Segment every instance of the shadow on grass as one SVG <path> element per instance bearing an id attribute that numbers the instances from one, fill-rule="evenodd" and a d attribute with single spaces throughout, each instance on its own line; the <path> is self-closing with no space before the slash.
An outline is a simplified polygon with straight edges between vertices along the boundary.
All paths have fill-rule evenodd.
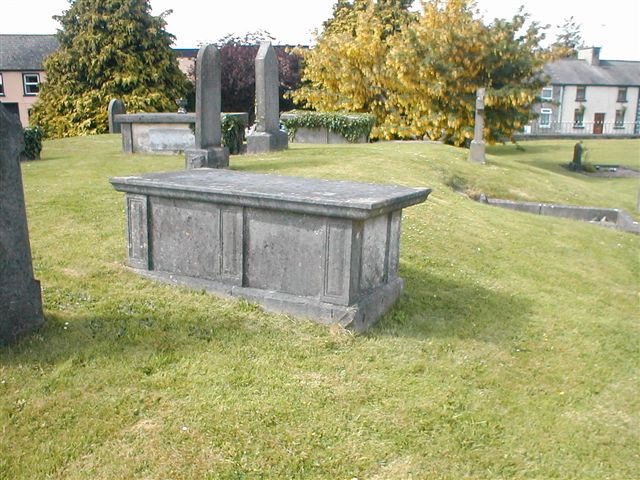
<path id="1" fill-rule="evenodd" d="M 246 311 L 250 317 L 258 310 L 255 306 L 239 302 L 236 312 L 222 319 L 215 313 L 206 317 L 179 321 L 179 312 L 163 309 L 149 314 L 129 313 L 76 314 L 70 317 L 61 313 L 46 313 L 44 325 L 38 330 L 25 335 L 13 344 L 0 348 L 0 365 L 28 364 L 33 365 L 57 364 L 71 359 L 82 364 L 85 359 L 106 358 L 120 359 L 124 363 L 137 359 L 159 355 L 175 362 L 208 349 L 224 350 L 250 344 L 254 335 L 268 335 L 272 332 L 266 324 L 248 327 L 248 321 L 242 313 Z"/>
<path id="2" fill-rule="evenodd" d="M 527 324 L 532 302 L 526 298 L 503 291 L 491 290 L 467 280 L 460 280 L 433 275 L 414 268 L 403 266 L 400 272 L 405 281 L 405 289 L 402 296 L 393 308 L 369 334 L 376 336 L 390 336 L 426 339 L 431 337 L 473 339 L 504 345 L 513 343 L 513 339 L 520 337 Z"/>
<path id="3" fill-rule="evenodd" d="M 288 335 L 291 329 L 304 331 L 303 337 L 321 335 L 324 328 L 284 317 L 274 318 L 256 306 L 242 301 L 234 302 L 230 309 L 185 312 L 169 304 L 140 313 L 139 309 L 150 299 L 141 299 L 139 304 L 110 304 L 101 311 L 56 312 L 47 314 L 45 324 L 40 330 L 22 338 L 13 346 L 0 348 L 0 364 L 53 364 L 71 359 L 82 363 L 83 359 L 121 357 L 123 362 L 159 355 L 171 362 L 211 349 L 218 351 L 243 349 L 248 345 L 258 348 L 272 349 L 276 345 L 283 350 L 304 348 L 308 346 L 295 335 Z M 426 273 L 424 269 L 403 266 L 400 273 L 405 280 L 405 292 L 394 307 L 366 335 L 374 337 L 389 337 L 422 339 L 435 338 L 450 338 L 471 339 L 508 346 L 523 335 L 531 308 L 531 300 L 503 291 L 491 290 L 475 283 L 470 279 L 453 279 Z"/>

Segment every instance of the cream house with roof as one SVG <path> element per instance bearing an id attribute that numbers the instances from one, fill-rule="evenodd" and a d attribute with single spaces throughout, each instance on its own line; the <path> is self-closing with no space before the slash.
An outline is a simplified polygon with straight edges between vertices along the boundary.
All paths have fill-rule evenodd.
<path id="1" fill-rule="evenodd" d="M 600 48 L 580 49 L 577 58 L 561 59 L 545 65 L 544 72 L 549 78 L 549 85 L 541 90 L 541 103 L 536 105 L 535 110 L 540 116 L 525 128 L 525 134 L 540 135 L 635 135 L 640 134 L 640 61 L 600 60 Z"/>

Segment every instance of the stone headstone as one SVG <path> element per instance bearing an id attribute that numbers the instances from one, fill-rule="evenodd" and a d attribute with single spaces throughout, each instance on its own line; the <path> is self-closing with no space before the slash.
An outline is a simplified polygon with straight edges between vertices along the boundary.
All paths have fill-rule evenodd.
<path id="1" fill-rule="evenodd" d="M 125 114 L 126 110 L 125 106 L 122 100 L 118 99 L 112 99 L 109 104 L 108 108 L 108 112 L 109 134 L 117 134 L 121 133 L 121 125 L 114 120 L 114 116 L 118 114 Z"/>
<path id="2" fill-rule="evenodd" d="M 40 285 L 33 277 L 33 273 L 19 157 L 23 147 L 23 132 L 17 117 L 11 114 L 0 104 L 0 320 L 0 345 L 12 342 L 19 336 L 42 325 L 43 320 Z"/>
<path id="3" fill-rule="evenodd" d="M 485 92 L 485 88 L 478 88 L 476 95 L 475 118 L 474 138 L 471 144 L 470 148 L 469 161 L 477 163 L 485 164 L 485 148 L 486 146 L 483 137 L 483 131 L 485 123 L 484 100 Z"/>
<path id="4" fill-rule="evenodd" d="M 262 42 L 255 60 L 256 88 L 255 106 L 256 120 L 255 130 L 247 136 L 247 153 L 258 153 L 279 150 L 288 148 L 288 138 L 286 132 L 281 131 L 279 127 L 279 77 L 277 56 L 271 42 Z"/>
<path id="5" fill-rule="evenodd" d="M 229 157 L 228 149 L 221 146 L 221 63 L 219 50 L 213 45 L 207 45 L 200 48 L 196 63 L 196 111 L 195 134 L 195 148 L 185 150 L 186 169 L 201 168 L 223 168 L 228 167 Z"/>
<path id="6" fill-rule="evenodd" d="M 582 157 L 584 149 L 581 141 L 575 144 L 574 149 L 573 157 L 572 161 L 570 165 L 571 170 L 577 171 L 582 170 Z"/>

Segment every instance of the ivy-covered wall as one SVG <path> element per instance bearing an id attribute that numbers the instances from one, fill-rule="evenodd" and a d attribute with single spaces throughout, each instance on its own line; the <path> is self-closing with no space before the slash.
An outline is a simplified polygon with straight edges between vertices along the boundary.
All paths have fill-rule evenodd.
<path id="1" fill-rule="evenodd" d="M 297 129 L 302 128 L 318 129 L 316 128 L 326 129 L 331 132 L 341 135 L 350 142 L 354 143 L 359 141 L 363 136 L 367 139 L 375 123 L 375 117 L 369 114 L 355 113 L 327 112 L 295 111 L 290 111 L 283 115 L 281 120 L 288 132 L 290 139 L 294 139 Z"/>

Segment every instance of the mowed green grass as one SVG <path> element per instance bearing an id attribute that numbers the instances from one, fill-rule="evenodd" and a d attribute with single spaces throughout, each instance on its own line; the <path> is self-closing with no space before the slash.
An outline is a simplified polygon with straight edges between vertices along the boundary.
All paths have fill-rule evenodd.
<path id="1" fill-rule="evenodd" d="M 283 315 L 266 314 L 254 305 L 154 283 L 127 270 L 123 196 L 110 187 L 108 176 L 182 169 L 183 157 L 121 155 L 118 135 L 46 141 L 42 161 L 22 164 L 35 274 L 42 284 L 46 323 L 41 330 L 0 351 L 0 479 L 225 479 L 260 478 L 395 479 L 450 478 L 631 479 L 640 471 L 639 319 L 640 237 L 565 219 L 523 214 L 476 203 L 447 186 L 457 184 L 495 196 L 626 208 L 631 211 L 640 185 L 637 179 L 593 179 L 557 167 L 570 158 L 572 142 L 530 142 L 522 153 L 509 146 L 491 147 L 487 166 L 468 164 L 465 151 L 441 145 L 414 143 L 326 146 L 293 146 L 288 152 L 231 158 L 232 169 L 432 187 L 434 191 L 426 203 L 405 210 L 400 261 L 406 291 L 392 310 L 366 335 L 357 335 Z M 637 164 L 639 141 L 605 141 L 588 146 Z"/>

